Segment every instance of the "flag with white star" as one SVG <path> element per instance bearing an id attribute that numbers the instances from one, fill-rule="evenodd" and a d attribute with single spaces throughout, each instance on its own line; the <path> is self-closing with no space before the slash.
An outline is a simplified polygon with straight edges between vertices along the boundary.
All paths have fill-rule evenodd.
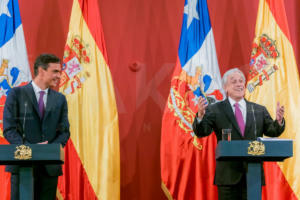
<path id="1" fill-rule="evenodd" d="M 19 86 L 31 80 L 31 75 L 27 57 L 27 54 L 24 36 L 18 2 L 17 0 L 1 0 L 0 5 L 0 137 L 2 137 L 2 113 L 6 97 L 13 86 L 14 87 Z"/>
<path id="2" fill-rule="evenodd" d="M 29 65 L 28 61 L 26 48 L 21 17 L 19 9 L 18 0 L 0 0 L 0 144 L 6 144 L 7 142 L 3 136 L 3 125 L 2 127 L 3 112 L 5 101 L 8 94 L 13 87 L 19 86 L 23 85 L 27 83 L 31 80 L 31 74 Z M 8 173 L 4 173 L 4 167 L 0 166 L 0 184 L 5 187 L 1 188 L 0 199 L 8 199 L 9 195 L 9 180 L 7 174 Z"/>
<path id="3" fill-rule="evenodd" d="M 204 138 L 199 139 L 193 134 L 192 125 L 197 109 L 197 103 L 200 96 L 206 98 L 209 103 L 214 103 L 223 100 L 225 97 L 222 87 L 213 34 L 206 0 L 186 0 L 183 10 L 183 18 L 180 42 L 178 52 L 178 57 L 171 83 L 171 87 L 169 96 L 162 122 L 161 147 L 161 166 L 162 188 L 169 199 L 217 199 L 217 193 L 216 188 L 213 184 L 215 164 L 215 157 L 214 152 L 216 145 L 216 140 L 214 134 Z"/>

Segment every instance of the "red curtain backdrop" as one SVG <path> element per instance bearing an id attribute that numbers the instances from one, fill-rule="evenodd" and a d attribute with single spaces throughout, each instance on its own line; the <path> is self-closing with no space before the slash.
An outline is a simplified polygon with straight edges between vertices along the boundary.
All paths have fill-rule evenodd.
<path id="1" fill-rule="evenodd" d="M 171 75 L 175 65 L 180 34 L 184 0 L 174 0 L 170 1 L 164 0 L 99 0 L 101 16 L 109 63 L 114 83 L 118 106 L 120 126 L 121 174 L 121 199 L 141 199 L 145 200 L 156 199 L 166 199 L 161 189 L 160 168 L 160 146 L 161 120 L 164 106 L 169 92 Z M 216 0 L 209 0 L 208 5 L 215 38 L 217 53 L 221 74 L 235 66 L 241 66 L 246 73 L 250 56 L 252 41 L 254 37 L 257 12 L 258 0 L 228 0 L 224 1 Z M 43 52 L 55 53 L 62 58 L 67 35 L 72 2 L 72 0 L 19 0 L 20 8 L 30 65 L 32 66 L 36 56 Z M 294 47 L 298 68 L 300 64 L 300 39 L 299 35 L 300 29 L 300 14 L 296 9 L 300 7 L 300 0 L 285 0 L 285 4 L 291 36 L 291 40 Z"/>

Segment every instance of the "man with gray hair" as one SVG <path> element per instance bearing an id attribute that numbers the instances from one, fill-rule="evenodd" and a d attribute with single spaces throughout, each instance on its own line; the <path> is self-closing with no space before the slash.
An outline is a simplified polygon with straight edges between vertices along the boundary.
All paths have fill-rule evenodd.
<path id="1" fill-rule="evenodd" d="M 246 79 L 242 71 L 237 68 L 228 70 L 223 76 L 222 83 L 227 96 L 226 100 L 213 104 L 208 105 L 207 101 L 204 98 L 200 97 L 198 104 L 198 110 L 193 125 L 194 133 L 199 137 L 204 137 L 210 135 L 214 130 L 218 142 L 222 140 L 222 129 L 231 129 L 231 140 L 256 140 L 257 137 L 261 137 L 264 135 L 272 137 L 280 136 L 284 130 L 285 124 L 283 116 L 284 114 L 284 107 L 277 103 L 276 116 L 276 120 L 273 120 L 265 107 L 248 101 L 244 98 Z M 241 161 L 216 161 L 216 167 L 214 184 L 218 186 L 218 192 L 219 200 L 247 200 L 246 174 L 247 170 L 247 164 Z M 262 179 L 264 185 L 264 175 L 262 172 Z"/>

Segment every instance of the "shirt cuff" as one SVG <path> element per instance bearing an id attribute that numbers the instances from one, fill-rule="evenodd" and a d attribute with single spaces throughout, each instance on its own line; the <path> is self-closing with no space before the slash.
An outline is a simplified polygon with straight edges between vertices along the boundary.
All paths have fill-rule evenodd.
<path id="1" fill-rule="evenodd" d="M 283 127 L 285 124 L 285 120 L 283 118 L 281 123 L 277 123 L 279 124 L 279 126 Z"/>
<path id="2" fill-rule="evenodd" d="M 196 117 L 197 123 L 199 123 L 203 120 L 202 119 L 198 117 L 198 114 Z"/>

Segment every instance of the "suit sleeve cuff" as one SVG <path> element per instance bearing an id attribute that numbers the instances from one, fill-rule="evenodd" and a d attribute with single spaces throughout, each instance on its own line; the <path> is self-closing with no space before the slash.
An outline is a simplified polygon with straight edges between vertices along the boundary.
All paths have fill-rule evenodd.
<path id="1" fill-rule="evenodd" d="M 196 120 L 198 124 L 202 121 L 202 120 L 203 119 L 198 117 L 198 111 L 196 114 Z"/>
<path id="2" fill-rule="evenodd" d="M 285 121 L 284 118 L 283 118 L 281 123 L 278 123 L 280 127 L 283 127 L 285 125 Z"/>

